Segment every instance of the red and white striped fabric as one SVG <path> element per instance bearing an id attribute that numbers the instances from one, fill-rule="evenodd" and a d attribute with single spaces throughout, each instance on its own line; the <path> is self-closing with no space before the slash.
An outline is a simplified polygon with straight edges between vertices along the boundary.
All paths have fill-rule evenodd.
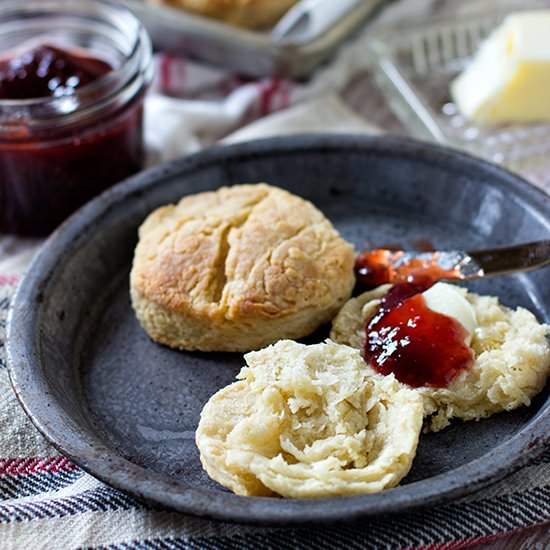
<path id="1" fill-rule="evenodd" d="M 367 69 L 367 60 L 364 54 L 364 43 L 360 41 L 342 49 L 334 62 L 324 67 L 310 81 L 298 82 L 278 78 L 246 79 L 223 69 L 206 66 L 174 55 L 160 54 L 155 55 L 156 76 L 146 102 L 145 117 L 145 136 L 152 163 L 171 159 L 186 153 L 191 153 L 215 142 L 236 129 L 287 107 L 333 93 L 338 93 L 358 74 Z"/>
<path id="2" fill-rule="evenodd" d="M 44 441 L 24 414 L 11 388 L 5 363 L 4 342 L 7 311 L 17 283 L 38 243 L 0 237 L 0 550 L 56 550 L 86 548 L 118 550 L 209 549 L 407 548 L 456 549 L 507 537 L 522 529 L 550 525 L 550 450 L 535 462 L 494 486 L 453 504 L 423 511 L 349 525 L 343 524 L 312 529 L 284 528 L 256 528 L 203 520 L 152 507 L 106 486 L 81 470 Z M 364 48 L 354 46 L 343 50 L 339 62 L 328 67 L 307 84 L 274 79 L 250 81 L 220 70 L 208 68 L 166 55 L 157 57 L 158 76 L 147 104 L 147 141 L 150 148 L 156 150 L 155 159 L 165 159 L 199 149 L 244 124 L 298 102 L 342 89 L 352 76 L 365 68 Z M 550 543 L 525 537 L 518 549 L 549 548 Z"/>

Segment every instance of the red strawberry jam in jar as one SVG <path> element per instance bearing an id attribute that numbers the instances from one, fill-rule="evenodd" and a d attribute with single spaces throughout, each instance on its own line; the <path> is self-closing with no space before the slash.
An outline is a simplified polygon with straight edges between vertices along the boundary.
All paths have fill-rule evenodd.
<path id="1" fill-rule="evenodd" d="M 143 99 L 152 75 L 152 54 L 150 41 L 141 23 L 124 7 L 98 0 L 0 0 L 0 232 L 39 236 L 47 234 L 82 204 L 110 186 L 140 170 L 144 162 L 143 131 Z"/>

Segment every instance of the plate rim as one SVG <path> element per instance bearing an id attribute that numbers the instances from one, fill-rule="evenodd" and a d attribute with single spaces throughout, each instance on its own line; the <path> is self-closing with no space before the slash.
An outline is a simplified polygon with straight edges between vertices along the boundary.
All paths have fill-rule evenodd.
<path id="1" fill-rule="evenodd" d="M 204 165 L 242 157 L 287 154 L 318 150 L 372 152 L 377 150 L 389 154 L 429 157 L 430 162 L 458 163 L 463 170 L 468 166 L 498 176 L 499 184 L 512 190 L 540 215 L 550 214 L 550 196 L 522 178 L 494 164 L 444 146 L 401 137 L 322 134 L 261 139 L 227 146 L 221 145 L 146 170 L 109 189 L 78 210 L 49 237 L 32 261 L 13 298 L 8 318 L 6 345 L 8 374 L 18 400 L 34 425 L 51 444 L 85 471 L 110 486 L 149 502 L 201 517 L 252 524 L 270 525 L 293 524 L 317 524 L 409 511 L 466 496 L 516 470 L 540 453 L 550 441 L 550 407 L 543 411 L 506 441 L 480 457 L 450 471 L 376 494 L 310 500 L 304 499 L 276 499 L 264 497 L 242 497 L 230 493 L 186 487 L 183 481 L 168 481 L 165 476 L 131 462 L 105 444 L 97 445 L 95 441 L 78 432 L 78 426 L 68 420 L 59 403 L 49 394 L 44 380 L 40 378 L 40 363 L 36 345 L 43 293 L 55 271 L 55 266 L 71 255 L 79 236 L 85 240 L 95 222 L 130 196 L 146 193 L 148 189 L 177 174 L 182 177 Z M 141 479 L 140 487 L 136 488 L 135 479 Z"/>

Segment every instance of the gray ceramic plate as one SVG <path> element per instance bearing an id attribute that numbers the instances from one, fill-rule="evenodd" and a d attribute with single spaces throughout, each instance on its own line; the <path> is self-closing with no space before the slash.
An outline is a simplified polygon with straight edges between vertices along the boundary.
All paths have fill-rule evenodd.
<path id="1" fill-rule="evenodd" d="M 113 188 L 80 210 L 52 236 L 36 258 L 16 294 L 9 329 L 8 344 L 10 374 L 20 401 L 40 431 L 65 454 L 101 480 L 144 499 L 200 516 L 259 523 L 322 522 L 400 511 L 455 499 L 511 472 L 542 450 L 550 431 L 550 401 L 545 390 L 531 406 L 477 423 L 457 423 L 439 434 L 423 436 L 412 471 L 399 487 L 380 494 L 311 501 L 236 497 L 208 479 L 201 468 L 193 436 L 202 406 L 215 391 L 232 381 L 243 361 L 239 354 L 179 353 L 154 344 L 144 335 L 131 311 L 128 295 L 128 275 L 138 226 L 152 209 L 187 194 L 216 188 L 220 185 L 264 180 L 289 189 L 313 201 L 357 247 L 394 243 L 411 246 L 419 239 L 429 239 L 438 247 L 474 248 L 546 238 L 550 235 L 550 198 L 513 175 L 487 163 L 436 146 L 391 138 L 311 136 L 276 139 L 218 148 L 150 170 Z M 470 285 L 476 291 L 498 295 L 505 304 L 527 306 L 543 321 L 550 321 L 549 270 L 506 277 Z M 308 341 L 321 340 L 327 334 L 321 331 Z"/>

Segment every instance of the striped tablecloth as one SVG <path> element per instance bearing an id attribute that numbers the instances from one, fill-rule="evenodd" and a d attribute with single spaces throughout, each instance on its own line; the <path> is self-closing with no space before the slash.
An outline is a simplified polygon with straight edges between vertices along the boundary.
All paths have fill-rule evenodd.
<path id="1" fill-rule="evenodd" d="M 489 488 L 455 503 L 419 512 L 321 528 L 259 528 L 201 520 L 144 504 L 99 482 L 62 456 L 38 434 L 18 404 L 9 382 L 4 353 L 6 316 L 17 283 L 39 242 L 0 237 L 0 550 L 23 550 L 92 548 L 119 549 L 195 549 L 410 548 L 451 549 L 480 544 L 504 548 L 545 550 L 550 548 L 550 449 L 523 469 Z M 403 133 L 402 128 L 386 107 L 361 62 L 360 47 L 343 54 L 351 70 L 330 70 L 308 85 L 266 79 L 258 82 L 245 81 L 195 66 L 186 72 L 176 60 L 159 57 L 161 87 L 182 86 L 177 92 L 189 97 L 183 104 L 157 105 L 176 134 L 181 136 L 180 148 L 170 149 L 155 139 L 155 132 L 149 133 L 150 144 L 159 159 L 204 147 L 238 126 L 292 103 L 312 97 L 328 88 L 340 92 L 347 104 L 384 129 Z M 197 78 L 188 79 L 193 70 L 212 85 L 206 89 L 211 109 L 205 118 L 195 117 L 196 126 L 180 123 L 171 115 L 173 108 L 188 115 L 198 97 L 203 109 L 205 88 L 196 88 Z M 341 129 L 361 130 L 361 123 L 341 122 L 347 116 L 340 106 L 335 106 Z M 334 119 L 304 120 L 301 113 L 301 128 L 314 129 Z M 184 84 L 180 77 L 185 73 L 187 78 Z"/>

